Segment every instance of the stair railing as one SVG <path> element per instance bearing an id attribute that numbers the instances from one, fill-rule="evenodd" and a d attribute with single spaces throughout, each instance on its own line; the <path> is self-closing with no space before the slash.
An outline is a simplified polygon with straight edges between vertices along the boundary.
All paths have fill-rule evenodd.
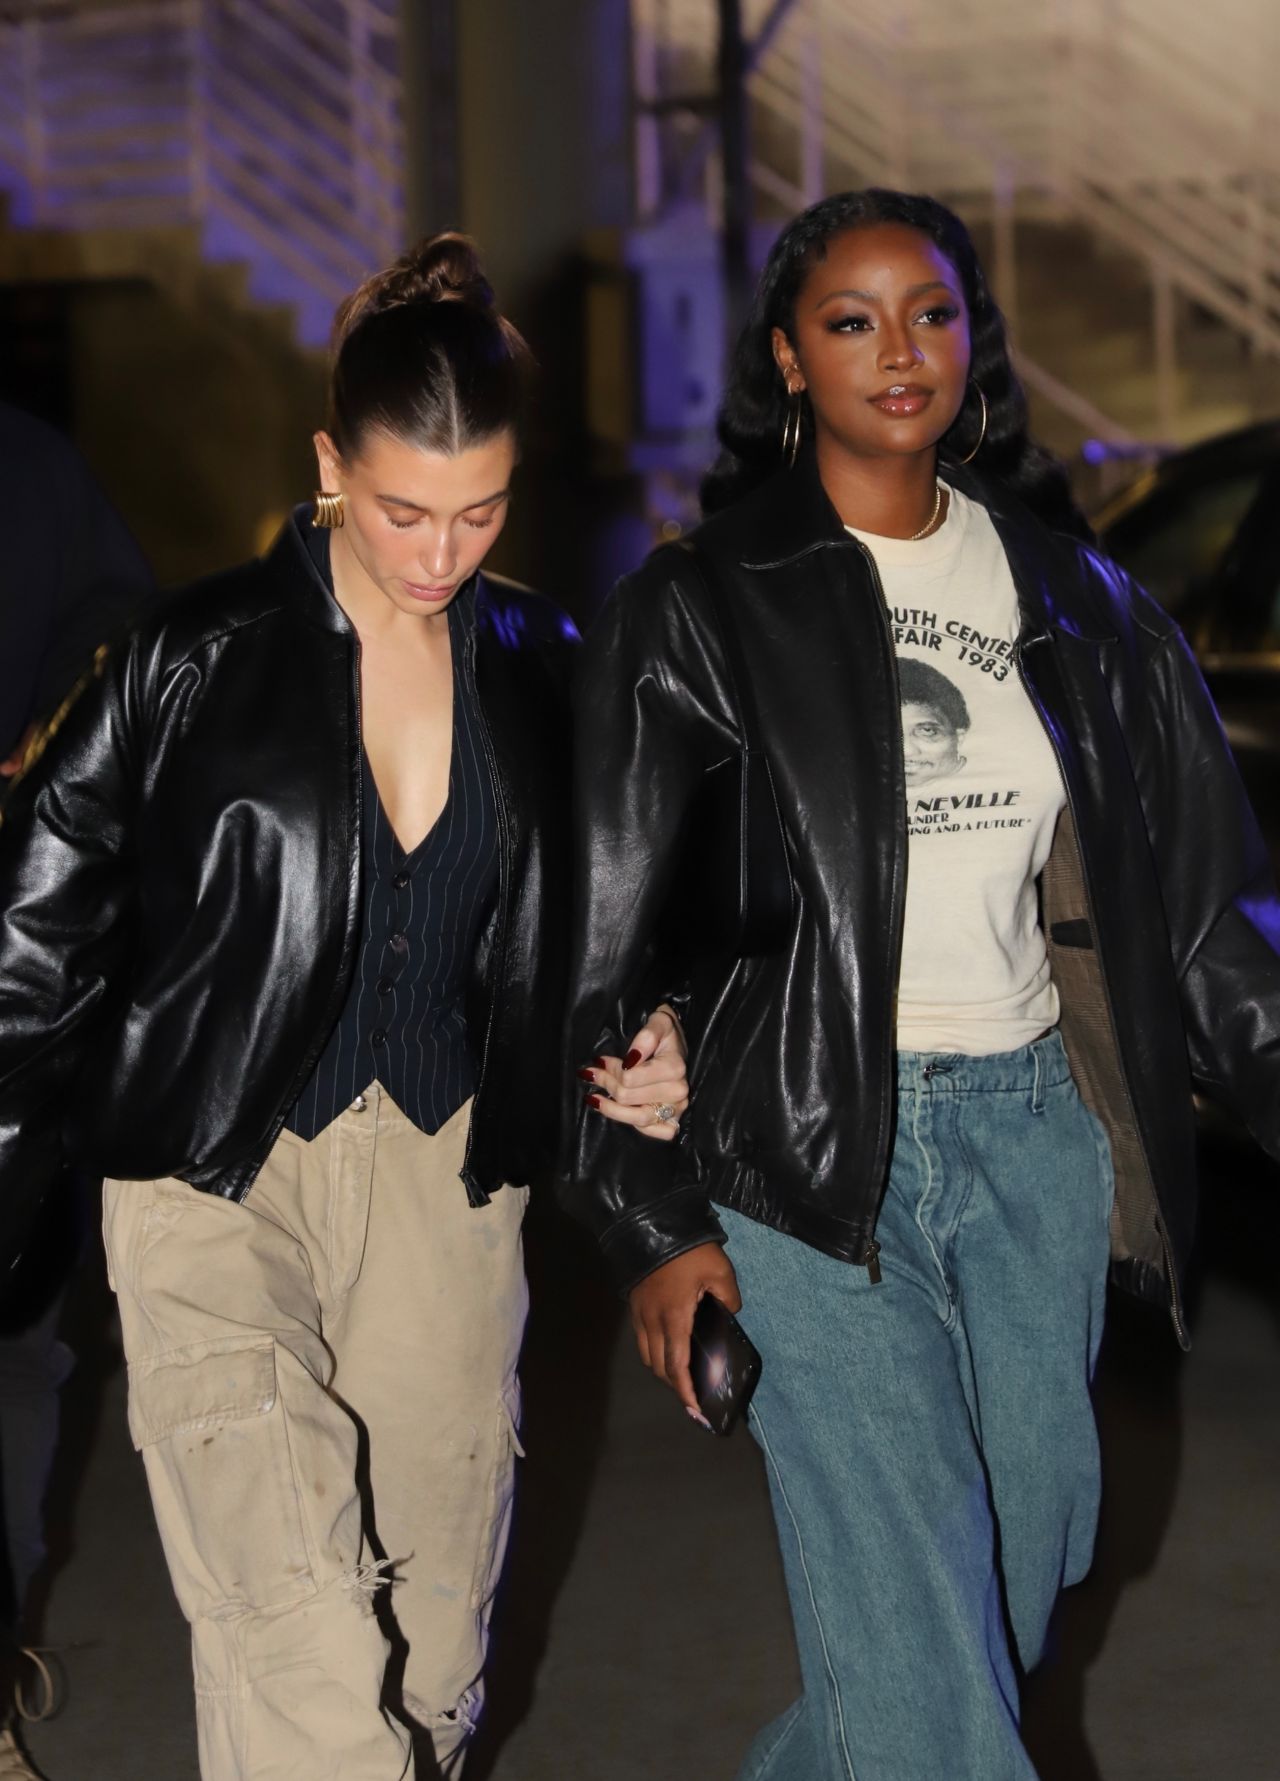
<path id="1" fill-rule="evenodd" d="M 197 223 L 212 256 L 247 259 L 254 294 L 295 303 L 307 338 L 322 338 L 334 305 L 359 278 L 400 249 L 403 225 L 396 0 L 138 0 L 126 4 L 80 0 L 76 4 L 7 22 L 0 13 L 0 184 L 8 189 L 18 220 L 41 226 L 83 229 Z"/>
<path id="2" fill-rule="evenodd" d="M 989 213 L 996 232 L 994 284 L 1016 325 L 1015 232 L 1018 214 L 1046 202 L 1145 263 L 1152 290 L 1150 323 L 1157 377 L 1158 428 L 1167 438 L 1176 424 L 1178 297 L 1196 303 L 1241 335 L 1255 351 L 1280 354 L 1280 8 L 1251 7 L 1236 20 L 1208 19 L 1196 0 L 863 0 L 794 0 L 780 22 L 771 0 L 753 0 L 747 25 L 772 17 L 775 32 L 750 78 L 757 150 L 756 183 L 766 207 L 797 208 L 812 197 L 814 110 L 820 110 L 827 185 L 877 183 L 933 191 Z M 711 80 L 715 11 L 709 0 L 635 0 L 636 19 L 651 65 L 680 70 L 687 87 Z M 1085 400 L 1024 359 L 1027 381 L 1079 421 Z M 669 156 L 687 153 L 692 131 L 676 114 L 660 126 Z M 1095 410 L 1094 431 L 1118 445 L 1129 436 Z"/>

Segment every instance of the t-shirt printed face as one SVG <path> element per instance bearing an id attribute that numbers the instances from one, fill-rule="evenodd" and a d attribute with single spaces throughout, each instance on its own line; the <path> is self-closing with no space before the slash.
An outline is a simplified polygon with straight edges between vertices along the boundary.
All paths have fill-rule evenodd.
<path id="1" fill-rule="evenodd" d="M 981 783 L 985 749 L 981 726 L 975 736 L 973 711 L 962 687 L 970 680 L 973 707 L 981 713 L 987 702 L 982 694 L 1003 684 L 1014 671 L 1011 640 L 989 637 L 962 623 L 956 628 L 965 634 L 961 640 L 938 629 L 936 613 L 890 612 L 897 649 L 908 825 L 910 839 L 1025 827 L 1035 819 L 1018 808 L 1023 802 L 1023 788 L 998 772 L 1007 763 L 991 761 L 996 779 Z M 988 677 L 986 688 L 978 681 L 975 696 L 967 669 Z M 920 657 L 917 649 L 934 653 Z"/>
<path id="2" fill-rule="evenodd" d="M 914 542 L 855 532 L 876 560 L 896 650 L 909 855 L 905 931 L 899 985 L 898 1043 L 901 1049 L 987 1054 L 1024 1045 L 1057 1020 L 1057 1006 L 1039 922 L 1035 880 L 1044 865 L 1063 800 L 1062 781 L 1052 748 L 1018 674 L 1015 650 L 1020 621 L 1016 592 L 999 537 L 983 509 L 952 490 L 945 522 L 931 537 Z"/>
<path id="3" fill-rule="evenodd" d="M 961 751 L 972 723 L 968 707 L 957 685 L 926 661 L 905 659 L 899 667 L 905 779 L 910 808 L 917 812 L 930 806 L 930 798 L 912 800 L 912 795 L 940 778 L 945 779 L 963 773 L 968 759 Z M 913 831 L 918 819 L 914 814 L 911 820 Z"/>
<path id="4" fill-rule="evenodd" d="M 967 758 L 961 751 L 972 723 L 968 707 L 957 685 L 927 662 L 907 659 L 900 664 L 900 697 L 904 752 L 904 769 L 909 808 L 916 812 L 931 806 L 930 798 L 912 800 L 912 795 L 937 780 L 960 775 L 967 765 Z M 918 819 L 913 814 L 911 822 L 913 830 Z"/>

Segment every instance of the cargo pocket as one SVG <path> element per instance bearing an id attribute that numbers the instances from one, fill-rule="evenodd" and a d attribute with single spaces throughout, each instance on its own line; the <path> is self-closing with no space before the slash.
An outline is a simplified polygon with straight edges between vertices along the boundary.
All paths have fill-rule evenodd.
<path id="1" fill-rule="evenodd" d="M 494 1447 L 494 1459 L 487 1500 L 487 1518 L 478 1544 L 477 1561 L 471 1604 L 486 1620 L 499 1580 L 509 1538 L 514 1504 L 516 1460 L 526 1455 L 519 1434 L 521 1396 L 518 1380 L 513 1380 L 497 1407 Z"/>
<path id="2" fill-rule="evenodd" d="M 275 1343 L 269 1336 L 247 1345 L 241 1336 L 207 1343 L 132 1364 L 129 1369 L 129 1428 L 135 1447 L 143 1454 L 158 1524 L 178 1599 L 188 1619 L 289 1605 L 316 1593 L 284 1410 L 278 1393 Z"/>

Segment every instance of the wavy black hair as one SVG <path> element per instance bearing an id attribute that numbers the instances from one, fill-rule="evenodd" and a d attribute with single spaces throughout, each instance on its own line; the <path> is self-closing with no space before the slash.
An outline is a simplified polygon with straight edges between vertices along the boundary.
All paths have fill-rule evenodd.
<path id="1" fill-rule="evenodd" d="M 988 406 L 988 422 L 974 466 L 1006 483 L 1049 527 L 1091 540 L 1093 534 L 1073 498 L 1064 466 L 1029 437 L 1026 397 L 1011 362 L 1004 318 L 993 298 L 968 230 L 955 213 L 933 198 L 870 187 L 831 196 L 808 208 L 787 226 L 772 249 L 758 283 L 749 316 L 734 349 L 716 428 L 723 451 L 700 488 L 704 514 L 714 512 L 745 496 L 781 466 L 787 394 L 772 352 L 772 330 L 777 326 L 793 339 L 796 300 L 813 266 L 823 260 L 833 238 L 852 229 L 885 223 L 902 224 L 921 231 L 942 251 L 959 275 L 969 315 L 972 350 L 970 380 L 961 411 L 938 445 L 942 462 L 957 462 L 971 453 L 981 434 L 980 387 Z M 802 403 L 802 438 L 812 439 L 814 426 L 810 403 Z"/>

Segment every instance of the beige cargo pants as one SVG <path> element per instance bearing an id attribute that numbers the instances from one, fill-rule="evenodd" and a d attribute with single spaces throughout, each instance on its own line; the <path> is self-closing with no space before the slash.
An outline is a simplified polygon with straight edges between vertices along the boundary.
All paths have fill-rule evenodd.
<path id="1" fill-rule="evenodd" d="M 458 1776 L 479 1705 L 489 1612 L 509 1530 L 517 1440 L 517 1361 L 527 1307 L 520 1232 L 528 1190 L 504 1188 L 484 1209 L 470 1209 L 459 1175 L 470 1111 L 464 1106 L 434 1138 L 422 1135 L 375 1084 L 311 1144 L 284 1132 L 243 1206 L 196 1191 L 176 1179 L 105 1184 L 104 1229 L 111 1282 L 118 1296 L 128 1366 L 130 1431 L 142 1456 L 176 1596 L 192 1628 L 201 1774 L 205 1781 L 390 1781 L 413 1775 L 409 1733 L 380 1706 L 388 1648 L 372 1610 L 383 1569 L 392 1574 L 391 1609 L 408 1646 L 402 1701 L 412 1720 L 429 1730 L 442 1776 Z M 367 1442 L 368 1503 L 358 1493 L 362 1442 Z"/>

